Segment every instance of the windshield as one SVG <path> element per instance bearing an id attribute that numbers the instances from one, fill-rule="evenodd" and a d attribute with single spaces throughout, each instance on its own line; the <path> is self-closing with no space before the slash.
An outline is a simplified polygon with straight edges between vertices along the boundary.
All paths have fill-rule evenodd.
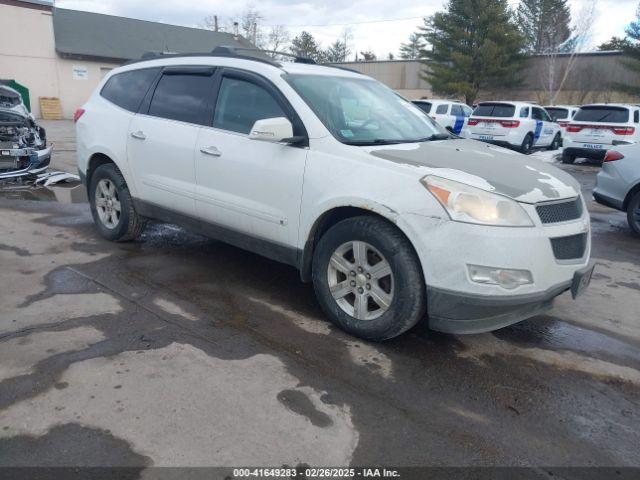
<path id="1" fill-rule="evenodd" d="M 451 138 L 450 134 L 427 116 L 423 111 L 388 88 L 374 80 L 333 76 L 291 74 L 283 76 L 288 82 L 305 101 L 335 138 L 343 143 L 353 145 L 367 145 L 405 143 Z"/>
<path id="2" fill-rule="evenodd" d="M 568 118 L 569 114 L 569 113 L 568 109 L 563 108 L 551 107 L 547 107 L 546 109 L 548 113 L 552 116 L 553 116 L 558 120 L 563 120 Z"/>
<path id="3" fill-rule="evenodd" d="M 628 109 L 620 107 L 595 106 L 593 107 L 581 107 L 574 117 L 574 121 L 599 122 L 624 123 L 629 122 L 629 113 Z"/>
<path id="4" fill-rule="evenodd" d="M 514 116 L 515 112 L 515 106 L 510 104 L 492 103 L 485 103 L 478 105 L 473 114 L 474 116 L 487 117 L 498 117 L 509 118 Z"/>

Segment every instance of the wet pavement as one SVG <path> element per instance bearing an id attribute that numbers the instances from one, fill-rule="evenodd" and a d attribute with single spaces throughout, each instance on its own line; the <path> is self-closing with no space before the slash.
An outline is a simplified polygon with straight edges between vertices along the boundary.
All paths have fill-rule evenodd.
<path id="1" fill-rule="evenodd" d="M 405 336 L 383 344 L 360 341 L 337 330 L 324 319 L 310 285 L 302 284 L 294 269 L 169 225 L 151 225 L 139 241 L 123 244 L 108 243 L 96 235 L 82 190 L 58 187 L 50 191 L 3 192 L 0 196 L 0 259 L 3 286 L 0 290 L 0 466 L 126 466 L 144 468 L 149 466 L 310 465 L 480 466 L 491 465 L 548 466 L 640 466 L 640 240 L 632 237 L 622 214 L 592 203 L 593 255 L 599 265 L 590 290 L 576 302 L 564 294 L 550 313 L 490 334 L 463 336 L 437 334 L 420 325 Z M 564 168 L 580 180 L 586 193 L 592 188 L 597 166 L 575 165 Z"/>

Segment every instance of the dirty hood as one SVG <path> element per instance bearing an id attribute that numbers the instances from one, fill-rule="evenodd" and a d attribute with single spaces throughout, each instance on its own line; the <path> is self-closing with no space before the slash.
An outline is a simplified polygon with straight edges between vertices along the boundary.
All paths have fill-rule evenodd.
<path id="1" fill-rule="evenodd" d="M 373 156 L 399 164 L 420 168 L 425 174 L 432 174 L 458 181 L 485 190 L 504 195 L 524 203 L 535 203 L 576 197 L 580 192 L 580 185 L 572 176 L 553 166 L 531 156 L 527 156 L 499 147 L 472 140 L 455 139 L 451 140 L 373 147 L 368 151 Z"/>

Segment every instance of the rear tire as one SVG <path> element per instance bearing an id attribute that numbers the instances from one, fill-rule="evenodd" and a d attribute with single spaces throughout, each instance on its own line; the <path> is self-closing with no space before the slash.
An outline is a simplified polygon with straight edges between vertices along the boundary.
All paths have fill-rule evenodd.
<path id="1" fill-rule="evenodd" d="M 559 149 L 561 144 L 561 136 L 559 132 L 554 138 L 551 144 L 548 149 L 550 151 L 554 151 Z"/>
<path id="2" fill-rule="evenodd" d="M 137 214 L 126 182 L 122 174 L 115 164 L 111 163 L 99 166 L 91 176 L 89 192 L 89 199 L 92 216 L 99 232 L 106 240 L 121 242 L 133 240 L 141 234 L 145 227 L 145 220 Z"/>
<path id="3" fill-rule="evenodd" d="M 564 154 L 563 153 L 562 159 L 562 163 L 565 164 L 573 164 L 575 161 L 576 157 L 572 155 Z"/>
<path id="4" fill-rule="evenodd" d="M 533 146 L 533 135 L 530 133 L 528 133 L 522 143 L 520 147 L 520 152 L 526 155 L 530 154 Z"/>
<path id="5" fill-rule="evenodd" d="M 630 227 L 635 235 L 640 236 L 640 192 L 636 192 L 634 196 L 631 199 L 627 207 L 627 217 L 628 223 Z"/>
<path id="6" fill-rule="evenodd" d="M 383 341 L 400 335 L 411 328 L 424 317 L 426 310 L 426 296 L 422 270 L 416 254 L 408 239 L 393 225 L 382 219 L 369 216 L 360 216 L 341 221 L 329 229 L 321 238 L 314 252 L 312 273 L 315 292 L 321 307 L 334 324 L 353 335 L 368 340 Z"/>

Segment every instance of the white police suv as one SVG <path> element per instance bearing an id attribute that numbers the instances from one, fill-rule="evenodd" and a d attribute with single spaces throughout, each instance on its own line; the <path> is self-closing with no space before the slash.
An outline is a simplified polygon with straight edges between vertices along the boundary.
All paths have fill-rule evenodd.
<path id="1" fill-rule="evenodd" d="M 564 141 L 563 162 L 569 164 L 574 162 L 577 157 L 598 160 L 603 160 L 608 149 L 618 146 L 636 143 L 640 140 L 640 107 L 636 105 L 612 104 L 594 104 L 581 107 L 568 126 Z"/>
<path id="2" fill-rule="evenodd" d="M 561 129 L 564 138 L 566 131 L 566 129 L 573 118 L 579 109 L 579 106 L 558 105 L 553 106 L 546 106 L 545 109 L 553 119 L 557 122 Z"/>
<path id="3" fill-rule="evenodd" d="M 467 122 L 467 126 L 462 133 L 463 137 L 517 149 L 522 153 L 530 153 L 532 149 L 545 148 L 556 151 L 562 143 L 562 134 L 559 125 L 554 121 L 543 107 L 529 103 L 521 102 L 501 102 L 480 102 Z"/>
<path id="4" fill-rule="evenodd" d="M 413 103 L 421 109 L 440 125 L 456 135 L 460 135 L 465 125 L 466 121 L 471 115 L 473 111 L 470 107 L 463 103 L 449 100 L 414 100 Z"/>

